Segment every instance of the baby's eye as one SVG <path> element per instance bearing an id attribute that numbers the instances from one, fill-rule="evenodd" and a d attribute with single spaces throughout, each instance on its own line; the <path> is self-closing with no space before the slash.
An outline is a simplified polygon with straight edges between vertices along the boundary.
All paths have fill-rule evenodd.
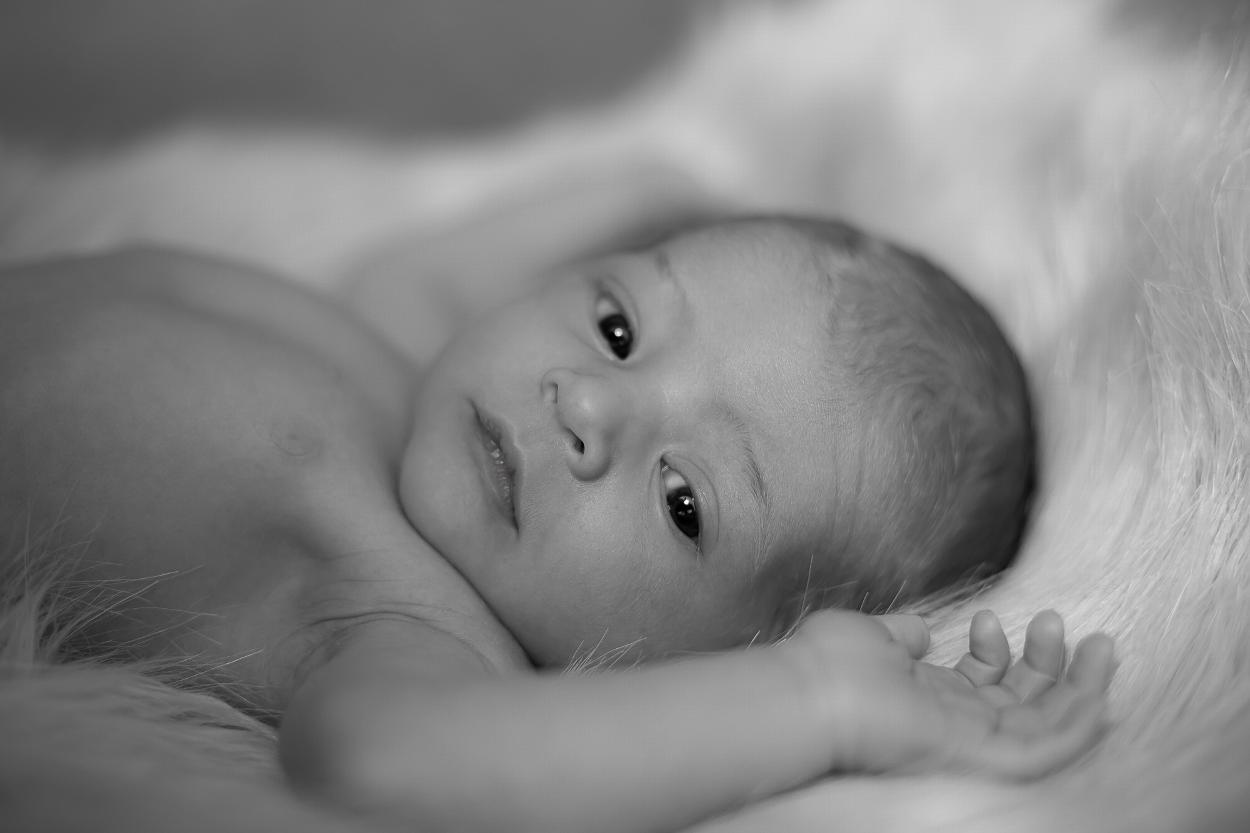
<path id="1" fill-rule="evenodd" d="M 634 338 L 633 329 L 628 319 L 619 305 L 614 299 L 606 295 L 599 298 L 595 306 L 595 314 L 599 331 L 612 353 L 620 360 L 624 360 L 630 355 Z"/>
<path id="2" fill-rule="evenodd" d="M 666 464 L 661 464 L 662 485 L 668 513 L 677 529 L 686 537 L 697 543 L 700 535 L 700 525 L 698 505 L 690 485 L 681 474 Z"/>

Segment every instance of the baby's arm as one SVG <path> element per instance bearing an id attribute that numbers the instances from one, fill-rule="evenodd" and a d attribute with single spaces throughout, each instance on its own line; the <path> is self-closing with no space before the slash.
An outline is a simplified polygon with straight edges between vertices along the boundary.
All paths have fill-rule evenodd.
<path id="1" fill-rule="evenodd" d="M 1022 660 L 1011 666 L 1006 642 L 992 617 L 979 616 L 972 629 L 972 650 L 953 670 L 916 662 L 927 646 L 927 631 L 916 617 L 876 619 L 844 611 L 815 614 L 785 643 L 622 671 L 581 676 L 493 675 L 455 638 L 406 622 L 374 622 L 358 627 L 298 691 L 283 727 L 283 757 L 296 782 L 348 805 L 440 827 L 508 830 L 671 830 L 839 771 L 974 770 L 1014 777 L 1037 776 L 1072 759 L 1096 739 L 1111 666 L 1110 640 L 1098 636 L 1082 643 L 1064 677 L 1062 624 L 1054 614 L 1039 616 L 1031 628 Z"/>

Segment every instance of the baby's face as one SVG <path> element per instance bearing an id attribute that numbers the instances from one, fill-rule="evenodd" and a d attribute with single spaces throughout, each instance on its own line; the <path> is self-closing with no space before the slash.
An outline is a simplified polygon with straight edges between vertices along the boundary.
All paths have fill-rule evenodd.
<path id="1" fill-rule="evenodd" d="M 792 592 L 792 577 L 835 530 L 836 507 L 854 483 L 845 451 L 851 426 L 836 402 L 825 321 L 828 299 L 802 239 L 776 227 L 750 226 L 678 237 L 656 250 L 609 257 L 558 274 L 542 289 L 477 322 L 449 344 L 421 383 L 410 441 L 403 460 L 399 492 L 413 526 L 471 583 L 538 664 L 564 664 L 573 656 L 631 645 L 631 657 L 740 645 L 769 627 L 782 594 Z"/>

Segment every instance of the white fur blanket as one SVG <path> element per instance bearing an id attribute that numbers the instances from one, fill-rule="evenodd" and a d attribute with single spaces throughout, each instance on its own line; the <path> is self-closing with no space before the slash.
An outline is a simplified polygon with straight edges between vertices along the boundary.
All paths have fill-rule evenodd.
<path id="1" fill-rule="evenodd" d="M 1118 637 L 1121 664 L 1113 690 L 1113 724 L 1100 746 L 1077 766 L 1041 782 L 1020 786 L 954 778 L 834 779 L 706 825 L 706 830 L 1242 830 L 1250 828 L 1250 273 L 1250 69 L 1235 31 L 1193 39 L 1170 32 L 1150 14 L 1104 0 L 846 0 L 738 8 L 687 46 L 682 59 L 621 100 L 489 137 L 401 146 L 328 133 L 187 129 L 104 155 L 58 158 L 7 146 L 0 157 L 0 257 L 13 259 L 149 239 L 232 254 L 326 286 L 396 236 L 440 234 L 543 181 L 653 159 L 743 207 L 836 213 L 904 240 L 952 268 L 999 314 L 1032 372 L 1043 438 L 1043 480 L 1036 518 L 1018 565 L 974 605 L 994 607 L 1016 639 L 1032 611 L 1053 605 L 1080 634 L 1102 628 Z M 162 687 L 131 671 L 41 667 L 27 609 L 10 607 L 4 633 L 7 670 L 0 686 L 0 811 L 23 829 L 364 829 L 290 797 L 275 773 L 270 735 L 217 702 Z M 955 657 L 971 610 L 952 606 L 937 620 L 937 656 Z"/>

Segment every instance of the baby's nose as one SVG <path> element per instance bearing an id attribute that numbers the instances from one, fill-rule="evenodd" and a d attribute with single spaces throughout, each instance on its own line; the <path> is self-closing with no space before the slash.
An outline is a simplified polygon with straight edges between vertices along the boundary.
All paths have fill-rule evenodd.
<path id="1" fill-rule="evenodd" d="M 567 436 L 567 457 L 571 472 L 580 480 L 594 480 L 607 472 L 618 449 L 622 430 L 630 418 L 631 398 L 622 385 L 605 376 L 588 374 L 564 368 L 548 371 L 542 379 L 542 392 L 545 400 L 553 406 L 557 422 Z"/>

